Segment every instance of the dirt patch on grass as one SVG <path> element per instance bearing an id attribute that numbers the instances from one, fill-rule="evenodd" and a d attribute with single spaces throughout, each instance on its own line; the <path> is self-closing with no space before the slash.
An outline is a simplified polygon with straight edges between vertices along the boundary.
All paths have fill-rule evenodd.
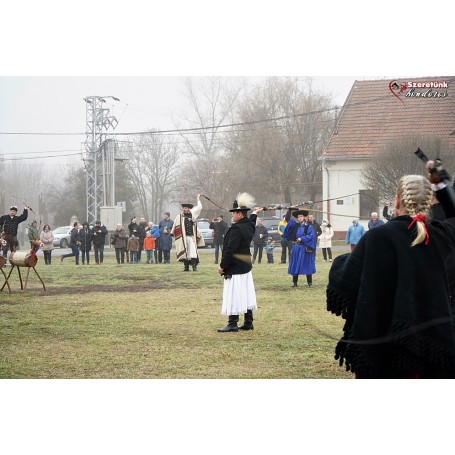
<path id="1" fill-rule="evenodd" d="M 159 289 L 174 289 L 178 288 L 197 289 L 199 286 L 186 283 L 168 282 L 155 282 L 141 283 L 142 279 L 138 278 L 134 284 L 118 285 L 93 284 L 76 287 L 66 287 L 64 286 L 52 288 L 47 287 L 46 294 L 51 295 L 73 294 L 102 293 L 106 292 L 119 293 L 137 293 Z M 135 281 L 133 277 L 131 281 Z"/>

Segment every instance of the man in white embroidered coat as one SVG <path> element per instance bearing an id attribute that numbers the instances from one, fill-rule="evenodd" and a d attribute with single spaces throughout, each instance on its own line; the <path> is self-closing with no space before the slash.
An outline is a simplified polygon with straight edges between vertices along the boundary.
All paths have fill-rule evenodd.
<path id="1" fill-rule="evenodd" d="M 197 204 L 195 207 L 191 204 L 182 204 L 183 212 L 176 216 L 171 232 L 171 234 L 175 239 L 175 244 L 177 260 L 184 262 L 184 271 L 188 271 L 191 263 L 193 271 L 197 271 L 197 265 L 199 262 L 197 251 L 197 247 L 205 246 L 205 243 L 200 231 L 198 230 L 196 220 L 200 214 L 202 209 L 202 205 L 200 199 L 199 193 L 197 196 Z"/>

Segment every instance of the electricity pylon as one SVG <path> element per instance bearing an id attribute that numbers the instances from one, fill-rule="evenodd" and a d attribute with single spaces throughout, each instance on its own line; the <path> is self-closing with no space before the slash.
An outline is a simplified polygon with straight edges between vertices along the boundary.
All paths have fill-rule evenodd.
<path id="1" fill-rule="evenodd" d="M 111 98 L 117 101 L 121 101 L 113 96 L 90 96 L 83 99 L 86 103 L 86 139 L 85 143 L 86 155 L 85 159 L 86 173 L 87 221 L 92 225 L 99 218 L 101 206 L 110 205 L 114 205 L 114 158 L 116 146 L 116 141 L 111 139 L 107 139 L 109 129 L 115 129 L 118 123 L 115 117 L 110 115 L 109 109 L 103 108 L 106 98 Z"/>

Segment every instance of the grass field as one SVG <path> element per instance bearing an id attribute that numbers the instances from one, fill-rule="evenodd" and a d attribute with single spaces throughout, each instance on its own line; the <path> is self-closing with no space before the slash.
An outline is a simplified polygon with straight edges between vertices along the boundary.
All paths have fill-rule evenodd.
<path id="1" fill-rule="evenodd" d="M 213 250 L 202 253 L 198 272 L 183 272 L 181 264 L 171 257 L 172 264 L 139 264 L 118 266 L 112 256 L 106 257 L 103 266 L 93 264 L 76 266 L 72 257 L 62 262 L 54 256 L 52 266 L 45 266 L 41 257 L 36 268 L 47 288 L 46 293 L 32 268 L 26 290 L 21 290 L 17 270 L 13 270 L 9 282 L 13 293 L 8 294 L 6 286 L 0 296 L 0 378 L 107 378 L 130 379 L 138 378 L 161 379 L 186 378 L 200 379 L 351 378 L 351 374 L 344 371 L 334 359 L 334 347 L 341 334 L 343 321 L 327 312 L 325 298 L 328 272 L 331 264 L 323 262 L 321 252 L 317 252 L 317 273 L 313 276 L 313 289 L 305 287 L 305 277 L 300 277 L 299 288 L 291 288 L 291 278 L 287 273 L 287 265 L 280 265 L 277 252 L 274 264 L 256 264 L 253 269 L 259 309 L 254 313 L 255 331 L 221 334 L 216 329 L 226 324 L 228 318 L 221 315 L 222 280 L 213 261 Z M 26 269 L 21 269 L 23 281 Z"/>

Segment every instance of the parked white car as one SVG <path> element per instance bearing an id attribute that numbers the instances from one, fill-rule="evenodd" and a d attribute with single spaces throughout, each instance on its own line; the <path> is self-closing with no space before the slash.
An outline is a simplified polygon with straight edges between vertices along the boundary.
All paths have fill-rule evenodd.
<path id="1" fill-rule="evenodd" d="M 72 226 L 62 226 L 64 227 L 59 227 L 53 230 L 54 239 L 53 243 L 54 247 L 67 248 L 68 248 L 70 242 Z"/>
<path id="2" fill-rule="evenodd" d="M 205 245 L 207 247 L 213 247 L 214 238 L 213 237 L 213 230 L 209 228 L 210 224 L 211 223 L 207 220 L 203 219 L 201 220 L 197 220 L 197 226 L 198 228 L 201 232 L 204 239 Z"/>

